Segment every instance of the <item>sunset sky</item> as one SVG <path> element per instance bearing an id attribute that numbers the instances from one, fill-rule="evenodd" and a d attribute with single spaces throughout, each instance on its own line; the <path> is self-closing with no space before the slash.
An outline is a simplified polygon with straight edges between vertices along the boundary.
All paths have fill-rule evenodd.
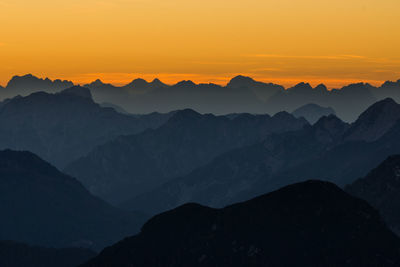
<path id="1" fill-rule="evenodd" d="M 279 83 L 288 86 L 304 80 L 314 85 L 323 82 L 332 88 L 346 83 L 364 81 L 379 85 L 383 80 L 400 80 L 400 0 L 229 0 L 81 0 L 0 0 L 0 85 L 4 86 L 13 75 L 31 73 L 40 77 L 61 78 L 80 83 L 90 82 L 97 78 L 119 85 L 141 76 L 149 81 L 156 77 L 167 83 L 173 83 L 179 80 L 190 79 L 196 82 L 212 82 L 223 84 L 236 74 L 244 74 L 262 81 Z"/>

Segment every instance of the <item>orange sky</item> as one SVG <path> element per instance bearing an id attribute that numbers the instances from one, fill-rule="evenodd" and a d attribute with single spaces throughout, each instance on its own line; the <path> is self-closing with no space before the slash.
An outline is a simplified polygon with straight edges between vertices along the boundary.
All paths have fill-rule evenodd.
<path id="1" fill-rule="evenodd" d="M 289 86 L 301 81 L 308 81 L 314 85 L 322 81 L 330 87 L 336 87 L 349 82 L 365 81 L 379 85 L 383 80 L 400 80 L 400 0 L 203 0 L 34 0 L 0 0 L 0 84 L 4 85 L 15 74 L 31 73 L 40 77 L 68 79 L 78 83 L 86 83 L 100 77 L 104 82 L 119 84 L 126 83 L 139 76 L 150 80 L 157 77 L 169 84 L 184 79 L 190 79 L 196 82 L 207 82 L 226 83 L 228 79 L 238 74 L 248 75 L 258 80 L 275 82 Z"/>

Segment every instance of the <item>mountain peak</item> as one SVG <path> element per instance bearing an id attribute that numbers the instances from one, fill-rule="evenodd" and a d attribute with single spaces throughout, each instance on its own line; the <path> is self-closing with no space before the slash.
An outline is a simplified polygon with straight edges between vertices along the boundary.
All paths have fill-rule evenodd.
<path id="1" fill-rule="evenodd" d="M 180 87 L 185 86 L 194 86 L 196 85 L 193 81 L 189 80 L 184 80 L 179 82 L 175 85 Z"/>
<path id="2" fill-rule="evenodd" d="M 325 85 L 321 83 L 322 84 L 317 85 L 314 89 L 315 90 L 323 92 L 327 92 L 328 91 L 326 86 Z"/>
<path id="3" fill-rule="evenodd" d="M 255 83 L 255 80 L 251 78 L 246 76 L 238 75 L 231 79 L 227 85 L 227 87 L 237 88 L 242 87 L 246 87 L 251 85 Z"/>
<path id="4" fill-rule="evenodd" d="M 139 87 L 139 88 L 142 87 L 147 87 L 149 83 L 145 80 L 141 78 L 136 78 L 138 79 L 135 79 L 126 86 Z"/>
<path id="5" fill-rule="evenodd" d="M 60 94 L 69 95 L 73 95 L 85 98 L 92 99 L 92 96 L 90 91 L 88 88 L 79 86 L 74 86 L 70 88 L 68 88 L 60 92 Z"/>
<path id="6" fill-rule="evenodd" d="M 311 91 L 313 89 L 311 85 L 308 83 L 302 82 L 295 85 L 296 86 L 286 89 L 289 91 L 294 91 L 298 92 Z"/>
<path id="7" fill-rule="evenodd" d="M 360 115 L 358 119 L 354 122 L 346 135 L 346 140 L 359 140 L 372 141 L 376 140 L 385 134 L 400 118 L 400 105 L 390 98 L 387 98 L 382 100 L 375 103 Z"/>

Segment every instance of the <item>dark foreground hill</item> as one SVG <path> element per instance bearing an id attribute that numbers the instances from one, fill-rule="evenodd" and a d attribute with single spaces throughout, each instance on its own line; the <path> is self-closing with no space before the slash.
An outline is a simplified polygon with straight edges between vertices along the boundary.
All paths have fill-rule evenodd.
<path id="1" fill-rule="evenodd" d="M 364 201 L 349 195 L 333 184 L 319 181 L 308 181 L 302 183 L 291 185 L 269 194 L 221 209 L 214 209 L 195 204 L 188 204 L 156 216 L 147 222 L 139 235 L 125 239 L 101 252 L 98 256 L 81 266 L 87 267 L 162 266 L 353 266 L 400 266 L 400 239 L 387 228 L 376 211 Z"/>
<path id="2" fill-rule="evenodd" d="M 74 267 L 88 260 L 97 254 L 92 251 L 87 249 L 77 248 L 64 248 L 60 249 L 31 246 L 24 244 L 11 241 L 0 241 L 0 266 L 5 267 Z"/>
<path id="3" fill-rule="evenodd" d="M 400 233 L 400 159 L 400 155 L 389 156 L 383 163 L 381 163 L 378 167 L 374 169 L 366 176 L 357 180 L 352 184 L 346 187 L 346 191 L 351 194 L 366 200 L 373 206 L 379 210 L 381 214 L 388 224 L 395 232 Z"/>
<path id="4" fill-rule="evenodd" d="M 137 232 L 144 220 L 142 215 L 120 211 L 101 200 L 93 196 L 75 179 L 60 172 L 55 168 L 30 152 L 17 152 L 9 150 L 0 151 L 0 212 L 2 216 L 0 222 L 0 240 L 10 240 L 49 247 L 64 247 L 81 246 L 100 249 L 118 240 L 123 237 Z"/>

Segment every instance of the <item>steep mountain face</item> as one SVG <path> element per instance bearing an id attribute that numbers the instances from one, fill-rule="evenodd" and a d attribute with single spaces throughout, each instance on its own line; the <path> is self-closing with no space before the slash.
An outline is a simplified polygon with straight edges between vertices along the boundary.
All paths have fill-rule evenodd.
<path id="1" fill-rule="evenodd" d="M 202 115 L 191 110 L 183 110 L 174 114 L 167 123 L 155 130 L 148 130 L 140 134 L 120 137 L 96 148 L 86 156 L 68 165 L 66 171 L 79 179 L 93 193 L 112 202 L 117 203 L 144 192 L 169 180 L 170 178 L 186 174 L 194 169 L 207 163 L 217 156 L 229 150 L 254 143 L 263 139 L 269 134 L 301 129 L 307 122 L 303 119 L 297 119 L 285 112 L 276 114 L 275 116 L 242 114 L 232 119 L 222 116 L 215 116 L 210 114 Z"/>
<path id="2" fill-rule="evenodd" d="M 377 212 L 364 201 L 347 194 L 333 184 L 316 181 L 309 181 L 302 183 L 288 186 L 277 191 L 251 200 L 221 209 L 214 209 L 194 204 L 188 204 L 154 217 L 144 225 L 140 234 L 126 239 L 102 251 L 99 255 L 82 266 L 87 267 L 117 266 L 121 267 L 128 266 L 353 266 L 398 266 L 400 262 L 400 240 L 385 225 Z"/>
<path id="3" fill-rule="evenodd" d="M 387 98 L 374 104 L 361 114 L 357 121 L 355 122 L 346 134 L 344 138 L 347 141 L 355 140 L 374 141 L 378 139 L 384 135 L 388 130 L 392 128 L 395 123 L 400 119 L 400 105 L 390 98 Z"/>
<path id="4" fill-rule="evenodd" d="M 261 142 L 229 151 L 217 157 L 209 163 L 194 170 L 186 175 L 173 179 L 168 182 L 157 187 L 151 191 L 133 198 L 123 203 L 121 207 L 131 210 L 142 210 L 152 214 L 167 210 L 188 202 L 194 202 L 214 207 L 221 207 L 239 201 L 245 200 L 260 194 L 271 191 L 289 183 L 288 178 L 282 179 L 273 178 L 282 172 L 316 159 L 328 149 L 334 146 L 349 126 L 345 123 L 331 114 L 331 116 L 322 118 L 315 124 L 298 131 L 271 135 Z"/>
<path id="5" fill-rule="evenodd" d="M 14 240 L 20 242 L 50 247 L 66 247 L 81 246 L 99 249 L 104 247 L 127 235 L 134 234 L 139 228 L 144 220 L 143 215 L 123 212 L 113 207 L 93 196 L 75 179 L 60 172 L 55 168 L 35 155 L 29 152 L 17 152 L 9 150 L 0 151 L 0 214 L 5 214 L 0 221 L 0 240 Z"/>
<path id="6" fill-rule="evenodd" d="M 87 261 L 97 255 L 92 251 L 87 249 L 77 248 L 65 248 L 61 249 L 38 247 L 10 241 L 0 241 L 0 266 L 5 267 L 55 267 L 53 266 L 62 267 L 74 267 Z"/>
<path id="7" fill-rule="evenodd" d="M 400 210 L 400 156 L 398 155 L 388 157 L 388 158 L 376 168 L 367 174 L 364 178 L 360 178 L 350 185 L 345 188 L 347 192 L 353 195 L 366 200 L 374 207 L 379 210 L 382 216 L 388 224 L 396 233 L 400 233 L 400 215 L 398 211 Z"/>
<path id="8" fill-rule="evenodd" d="M 22 76 L 15 76 L 10 80 L 5 88 L 0 88 L 0 99 L 10 98 L 19 95 L 25 96 L 38 91 L 44 91 L 49 93 L 53 93 L 58 92 L 64 89 L 74 86 L 72 82 L 68 81 L 56 80 L 53 81 L 47 78 L 43 79 L 38 78 L 30 74 Z"/>
<path id="9" fill-rule="evenodd" d="M 328 107 L 322 107 L 316 104 L 307 104 L 299 108 L 292 112 L 292 116 L 293 115 L 298 118 L 300 117 L 304 117 L 307 121 L 313 124 L 319 120 L 320 118 L 324 116 L 335 115 L 335 111 L 332 108 Z"/>
<path id="10" fill-rule="evenodd" d="M 121 114 L 110 108 L 104 108 L 93 101 L 89 90 L 82 87 L 73 87 L 56 94 L 50 94 L 42 92 L 35 93 L 25 97 L 18 97 L 5 101 L 0 107 L 0 122 L 2 126 L 0 130 L 0 148 L 5 149 L 28 150 L 35 153 L 59 167 L 63 167 L 69 162 L 87 153 L 94 147 L 123 134 L 131 134 L 140 132 L 148 128 L 154 128 L 164 123 L 170 115 L 157 114 L 135 117 Z"/>

